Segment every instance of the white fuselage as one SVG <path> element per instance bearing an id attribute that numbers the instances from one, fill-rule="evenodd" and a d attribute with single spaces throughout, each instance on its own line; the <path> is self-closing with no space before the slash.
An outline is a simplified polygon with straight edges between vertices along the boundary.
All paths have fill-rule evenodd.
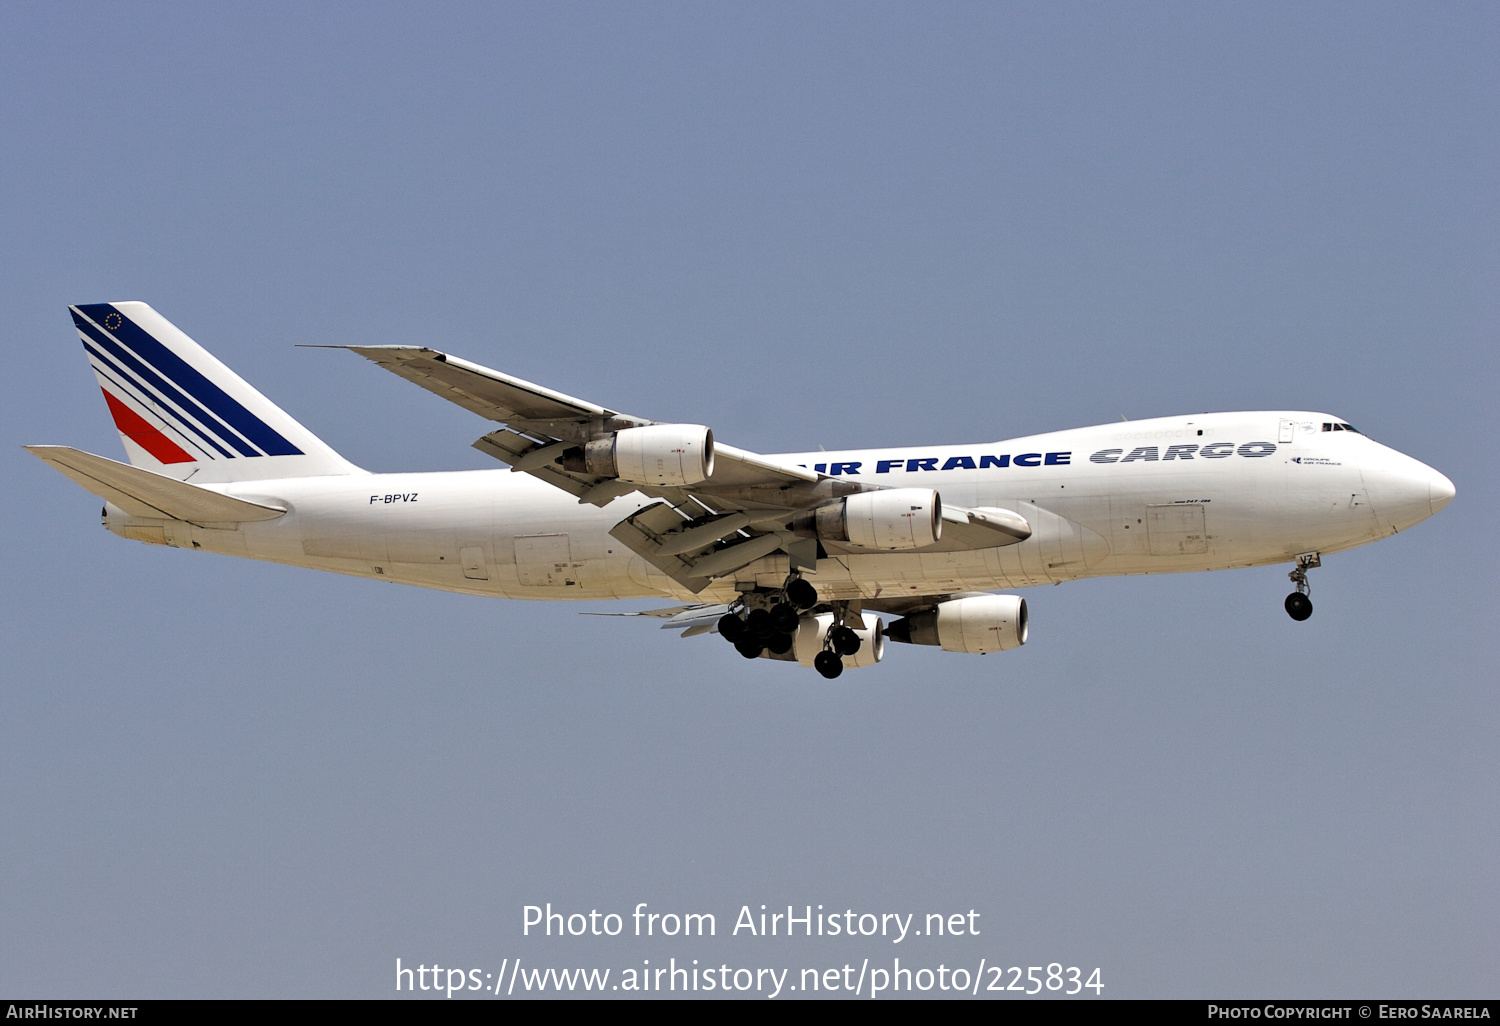
<path id="1" fill-rule="evenodd" d="M 1329 553 L 1368 543 L 1428 518 L 1453 496 L 1453 486 L 1438 471 L 1352 431 L 1323 429 L 1338 419 L 1305 411 L 1210 414 L 1119 423 L 983 444 L 787 454 L 766 459 L 885 486 L 934 488 L 952 505 L 1013 510 L 1026 518 L 1034 533 L 1023 543 L 971 551 L 843 554 L 819 560 L 813 581 L 825 599 L 873 598 L 1015 588 L 1096 576 L 1208 570 L 1289 562 L 1304 553 Z M 106 525 L 126 537 L 453 591 L 526 599 L 674 598 L 725 602 L 752 586 L 780 588 L 790 569 L 786 554 L 772 554 L 692 596 L 609 535 L 615 524 L 652 500 L 635 492 L 599 509 L 526 474 L 497 469 L 446 473 L 364 474 L 240 482 L 210 487 L 237 497 L 285 506 L 286 516 L 221 530 L 132 517 L 110 506 Z"/>

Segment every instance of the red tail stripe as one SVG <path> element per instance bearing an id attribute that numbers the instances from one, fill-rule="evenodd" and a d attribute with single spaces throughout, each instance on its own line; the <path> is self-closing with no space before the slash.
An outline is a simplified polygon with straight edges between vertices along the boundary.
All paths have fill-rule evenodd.
<path id="1" fill-rule="evenodd" d="M 102 390 L 114 421 L 120 432 L 134 441 L 162 464 L 171 464 L 195 461 L 195 457 L 186 452 L 140 416 L 111 395 L 107 390 Z"/>

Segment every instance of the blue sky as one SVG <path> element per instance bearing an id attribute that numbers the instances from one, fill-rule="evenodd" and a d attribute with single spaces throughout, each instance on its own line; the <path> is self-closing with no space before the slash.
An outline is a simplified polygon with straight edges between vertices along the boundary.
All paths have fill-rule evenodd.
<path id="1" fill-rule="evenodd" d="M 0 458 L 10 495 L 0 708 L 0 993 L 50 996 L 381 996 L 392 992 L 394 960 L 487 968 L 506 958 L 609 967 L 671 957 L 801 967 L 893 954 L 866 943 L 523 939 L 521 906 L 735 912 L 745 903 L 882 911 L 982 911 L 984 935 L 931 941 L 911 959 L 1101 966 L 1108 996 L 1494 996 L 1497 731 L 1493 469 L 1500 15 L 1485 4 L 478 4 L 334 6 L 12 4 L 0 42 L 0 289 L 9 312 Z M 907 648 L 837 683 L 567 605 L 492 602 L 126 543 L 97 527 L 97 502 L 20 450 L 28 442 L 66 443 L 118 458 L 119 444 L 65 314 L 69 302 L 148 301 L 352 460 L 375 471 L 486 467 L 469 444 L 487 425 L 346 354 L 294 349 L 294 343 L 428 344 L 645 417 L 711 425 L 723 441 L 761 451 L 987 440 L 1118 419 L 1230 409 L 1323 409 L 1445 472 L 1459 488 L 1452 507 L 1408 533 L 1328 560 L 1313 578 L 1317 616 L 1299 625 L 1283 614 L 1284 569 L 1094 581 L 1031 592 L 1032 643 L 980 659 Z"/>

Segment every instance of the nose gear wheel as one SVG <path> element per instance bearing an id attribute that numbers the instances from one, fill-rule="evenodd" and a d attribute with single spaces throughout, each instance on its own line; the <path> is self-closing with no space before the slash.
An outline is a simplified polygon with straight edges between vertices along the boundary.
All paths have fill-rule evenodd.
<path id="1" fill-rule="evenodd" d="M 1288 576 L 1297 589 L 1285 598 L 1284 606 L 1289 616 L 1296 621 L 1305 621 L 1312 615 L 1313 607 L 1310 597 L 1310 586 L 1306 572 L 1321 565 L 1320 555 L 1316 553 L 1298 555 L 1295 568 Z"/>

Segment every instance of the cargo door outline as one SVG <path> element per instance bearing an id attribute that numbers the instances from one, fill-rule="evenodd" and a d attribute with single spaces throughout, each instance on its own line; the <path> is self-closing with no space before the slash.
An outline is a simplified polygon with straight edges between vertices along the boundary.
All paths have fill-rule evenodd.
<path id="1" fill-rule="evenodd" d="M 543 534 L 515 537 L 514 541 L 518 581 L 522 586 L 576 586 L 579 582 L 582 563 L 572 561 L 568 534 Z"/>
<path id="2" fill-rule="evenodd" d="M 1150 553 L 1154 556 L 1204 554 L 1208 552 L 1204 505 L 1185 504 L 1148 505 L 1146 521 Z"/>

